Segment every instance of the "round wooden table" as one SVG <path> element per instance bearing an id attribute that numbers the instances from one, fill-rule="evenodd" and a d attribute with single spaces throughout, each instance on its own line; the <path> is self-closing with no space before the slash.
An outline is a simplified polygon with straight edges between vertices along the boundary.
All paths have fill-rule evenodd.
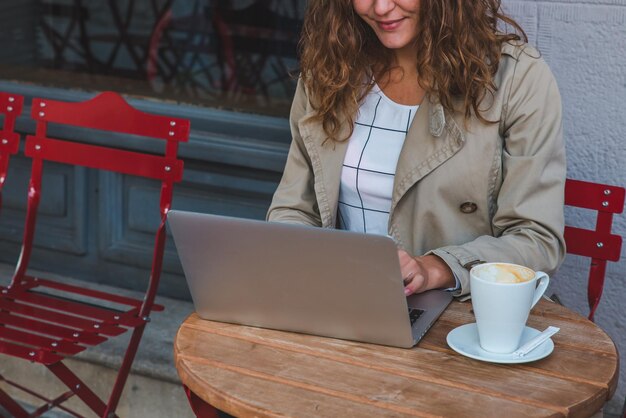
<path id="1" fill-rule="evenodd" d="M 616 389 L 619 370 L 617 349 L 611 339 L 595 324 L 559 305 L 543 300 L 532 310 L 528 325 L 541 331 L 549 325 L 560 327 L 561 331 L 552 337 L 556 348 L 548 358 L 530 363 L 509 365 L 481 362 L 457 354 L 446 345 L 446 334 L 457 326 L 475 321 L 470 302 L 453 302 L 418 345 L 412 349 L 403 349 L 202 320 L 195 313 L 188 317 L 180 328 L 175 340 L 175 362 L 182 382 L 204 401 L 235 416 L 354 417 L 392 416 L 397 417 L 588 417 L 600 410 Z"/>

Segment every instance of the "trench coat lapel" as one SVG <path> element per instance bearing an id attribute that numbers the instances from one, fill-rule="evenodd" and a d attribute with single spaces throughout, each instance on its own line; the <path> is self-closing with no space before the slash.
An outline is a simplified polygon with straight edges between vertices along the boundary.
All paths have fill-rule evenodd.
<path id="1" fill-rule="evenodd" d="M 322 226 L 328 228 L 332 228 L 336 226 L 336 216 L 338 204 L 341 173 L 347 148 L 348 141 L 335 142 L 330 140 L 323 143 L 320 140 L 320 134 L 324 133 L 321 124 L 313 124 L 305 122 L 299 124 L 300 129 L 305 147 L 310 157 L 314 175 L 314 186 L 318 204 Z M 349 126 L 343 125 L 339 137 L 344 137 L 347 135 Z"/>
<path id="2" fill-rule="evenodd" d="M 462 115 L 452 115 L 444 110 L 441 104 L 426 97 L 421 104 L 408 132 L 397 165 L 392 198 L 391 213 L 410 188 L 459 151 L 465 142 L 465 137 L 461 128 L 463 121 Z M 461 119 L 456 121 L 455 117 Z"/>

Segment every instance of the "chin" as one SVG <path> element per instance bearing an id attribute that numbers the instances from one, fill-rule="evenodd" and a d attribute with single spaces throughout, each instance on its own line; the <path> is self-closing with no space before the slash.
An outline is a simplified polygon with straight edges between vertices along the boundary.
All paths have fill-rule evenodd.
<path id="1" fill-rule="evenodd" d="M 380 41 L 382 45 L 389 49 L 401 49 L 407 47 L 411 42 L 411 40 L 393 38 L 385 37 L 379 37 L 379 41 Z"/>
<path id="2" fill-rule="evenodd" d="M 408 43 L 402 42 L 381 42 L 383 44 L 383 46 L 389 49 L 397 50 L 402 49 L 408 46 Z"/>

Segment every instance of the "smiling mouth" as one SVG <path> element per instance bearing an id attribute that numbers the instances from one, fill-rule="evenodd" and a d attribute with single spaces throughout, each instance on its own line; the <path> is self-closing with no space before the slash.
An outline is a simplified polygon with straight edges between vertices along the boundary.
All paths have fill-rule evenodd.
<path id="1" fill-rule="evenodd" d="M 377 26 L 382 30 L 387 31 L 391 31 L 399 27 L 404 18 L 399 19 L 383 21 L 376 21 Z"/>

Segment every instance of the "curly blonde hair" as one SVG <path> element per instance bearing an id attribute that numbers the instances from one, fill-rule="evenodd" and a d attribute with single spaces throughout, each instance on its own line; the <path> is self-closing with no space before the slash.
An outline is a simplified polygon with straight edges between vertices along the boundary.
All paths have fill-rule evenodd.
<path id="1" fill-rule="evenodd" d="M 418 39 L 419 46 L 416 58 L 420 86 L 430 95 L 436 96 L 447 111 L 454 112 L 453 99 L 462 97 L 465 118 L 475 115 L 483 122 L 488 123 L 479 110 L 479 105 L 486 95 L 495 92 L 494 76 L 499 66 L 502 42 L 527 41 L 527 37 L 521 26 L 501 11 L 501 0 L 420 0 Z M 315 110 L 312 119 L 321 122 L 327 138 L 336 141 L 346 140 L 352 132 L 345 138 L 338 138 L 342 122 L 347 120 L 351 129 L 360 103 L 372 86 L 373 72 L 385 75 L 393 66 L 393 51 L 383 46 L 373 31 L 355 12 L 351 0 L 310 0 L 305 16 L 300 44 L 300 60 L 301 76 Z M 509 33 L 499 30 L 498 24 L 508 25 L 514 32 Z"/>

